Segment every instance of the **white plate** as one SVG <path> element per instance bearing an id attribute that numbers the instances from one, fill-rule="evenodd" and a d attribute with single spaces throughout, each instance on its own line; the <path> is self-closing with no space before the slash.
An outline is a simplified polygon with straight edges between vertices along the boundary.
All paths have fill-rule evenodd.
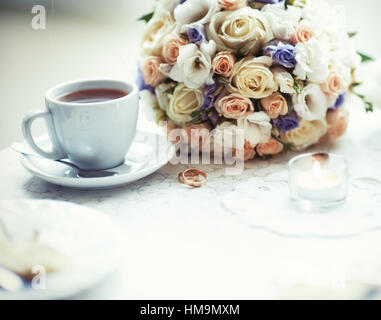
<path id="1" fill-rule="evenodd" d="M 68 261 L 68 267 L 54 274 L 48 274 L 46 278 L 46 289 L 36 291 L 30 287 L 15 293 L 10 293 L 0 288 L 0 300 L 9 299 L 52 299 L 68 297 L 79 293 L 96 285 L 119 266 L 121 257 L 121 246 L 123 242 L 120 230 L 111 219 L 89 208 L 64 202 L 40 200 L 14 200 L 10 201 L 0 201 L 0 219 L 10 235 L 18 238 L 29 239 L 37 229 L 39 233 L 41 243 L 53 248 L 64 255 Z"/>
<path id="2" fill-rule="evenodd" d="M 143 178 L 153 173 L 168 163 L 175 153 L 175 146 L 166 140 L 165 136 L 153 133 L 143 132 L 138 132 L 128 153 L 124 164 L 116 168 L 110 170 L 118 173 L 118 175 L 109 177 L 99 178 L 81 178 L 77 177 L 74 170 L 69 169 L 57 162 L 50 161 L 36 157 L 30 157 L 21 155 L 21 163 L 25 169 L 35 176 L 50 183 L 71 188 L 89 190 L 116 188 L 133 182 Z M 38 141 L 41 148 L 49 149 L 49 141 L 48 137 L 41 137 Z"/>

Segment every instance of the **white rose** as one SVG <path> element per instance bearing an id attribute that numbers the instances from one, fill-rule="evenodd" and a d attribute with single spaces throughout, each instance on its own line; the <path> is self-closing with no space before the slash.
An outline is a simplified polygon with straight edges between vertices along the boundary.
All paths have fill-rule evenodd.
<path id="1" fill-rule="evenodd" d="M 343 64 L 350 68 L 356 68 L 360 62 L 360 58 L 356 52 L 353 44 L 353 40 L 348 37 L 345 9 L 342 5 L 333 6 L 327 3 L 327 1 L 317 0 L 309 0 L 306 6 L 303 10 L 303 21 L 308 22 L 312 29 L 314 34 L 320 39 L 326 41 L 331 52 L 339 57 Z"/>
<path id="2" fill-rule="evenodd" d="M 210 22 L 211 18 L 220 10 L 217 0 L 188 0 L 182 4 L 178 5 L 174 11 L 174 16 L 177 23 L 180 28 L 180 32 L 186 32 L 189 26 L 190 25 L 197 24 L 204 25 Z"/>
<path id="3" fill-rule="evenodd" d="M 172 12 L 180 3 L 180 0 L 159 0 L 157 3 L 155 10 L 155 12 L 164 13 L 168 12 Z"/>
<path id="4" fill-rule="evenodd" d="M 160 67 L 160 71 L 175 81 L 180 82 L 184 82 L 187 87 L 193 89 L 199 88 L 205 84 L 210 85 L 214 83 L 212 77 L 212 62 L 210 54 L 215 51 L 210 48 L 210 44 L 201 45 L 200 49 L 194 44 L 189 44 L 181 47 L 179 53 L 176 65 L 162 64 Z"/>
<path id="5" fill-rule="evenodd" d="M 159 105 L 162 110 L 166 111 L 169 105 L 171 96 L 174 88 L 176 87 L 176 83 L 162 83 L 155 88 L 155 92 L 157 100 Z"/>
<path id="6" fill-rule="evenodd" d="M 330 5 L 327 1 L 323 0 L 308 0 L 302 12 L 302 16 L 303 20 L 309 21 L 313 28 L 314 34 L 324 35 L 331 35 L 336 32 L 346 32 L 346 27 L 345 8 L 341 5 Z"/>
<path id="7" fill-rule="evenodd" d="M 329 53 L 327 45 L 323 42 L 321 42 L 314 38 L 311 38 L 308 42 L 304 43 L 299 43 L 296 45 L 295 56 L 297 63 L 296 67 L 294 70 L 294 74 L 302 80 L 308 79 L 312 82 L 321 83 L 328 77 L 329 73 Z"/>
<path id="8" fill-rule="evenodd" d="M 264 6 L 262 10 L 269 22 L 273 31 L 275 38 L 282 40 L 290 40 L 291 36 L 295 31 L 299 23 L 302 14 L 301 9 L 293 6 L 288 6 L 287 10 L 286 10 L 283 2 L 278 4 L 269 4 Z"/>
<path id="9" fill-rule="evenodd" d="M 144 53 L 149 56 L 161 56 L 163 46 L 165 42 L 164 39 L 171 33 L 175 31 L 176 27 L 175 22 L 173 18 L 170 13 L 166 12 L 165 14 L 158 13 L 158 11 L 146 26 L 143 35 L 141 45 Z"/>
<path id="10" fill-rule="evenodd" d="M 321 120 L 325 118 L 328 107 L 328 102 L 326 96 L 322 91 L 319 85 L 315 84 L 309 84 L 303 89 L 301 93 L 293 96 L 294 109 L 299 116 L 303 119 L 310 121 L 317 120 Z"/>
<path id="11" fill-rule="evenodd" d="M 225 11 L 218 13 L 212 18 L 207 31 L 209 39 L 213 39 L 217 44 L 219 50 L 227 50 L 239 51 L 244 55 L 254 54 L 259 52 L 264 44 L 270 41 L 274 38 L 270 25 L 265 15 L 261 11 L 247 7 L 246 7 L 235 11 Z"/>
<path id="12" fill-rule="evenodd" d="M 272 59 L 266 56 L 255 58 L 251 56 L 248 56 L 235 64 L 233 70 L 231 77 L 229 78 L 230 82 L 227 86 L 228 91 L 232 93 L 237 93 L 249 98 L 259 99 L 268 97 L 274 92 L 278 90 L 278 85 L 274 77 L 274 75 L 269 68 L 272 63 Z"/>
<path id="13" fill-rule="evenodd" d="M 196 90 L 190 89 L 181 83 L 176 87 L 170 100 L 169 106 L 167 108 L 167 114 L 170 119 L 178 125 L 183 126 L 192 120 L 192 113 L 199 110 L 203 103 L 204 97 L 203 90 L 199 89 Z"/>
<path id="14" fill-rule="evenodd" d="M 280 88 L 280 92 L 288 94 L 294 94 L 297 92 L 296 91 L 294 87 L 295 82 L 293 77 L 285 68 L 281 67 L 275 67 L 271 68 L 271 72 L 272 71 L 277 82 Z"/>
<path id="15" fill-rule="evenodd" d="M 299 127 L 284 134 L 281 134 L 281 139 L 286 142 L 293 144 L 298 150 L 302 150 L 306 148 L 319 142 L 320 138 L 326 134 L 328 130 L 328 125 L 324 118 L 324 120 L 317 120 L 310 122 L 311 121 L 302 120 L 299 125 Z"/>
<path id="16" fill-rule="evenodd" d="M 238 128 L 243 129 L 245 134 L 245 139 L 249 142 L 251 146 L 255 146 L 259 144 L 268 142 L 271 137 L 271 133 L 272 127 L 270 117 L 266 113 L 262 112 L 256 112 L 251 114 L 245 118 L 237 121 L 238 124 Z"/>

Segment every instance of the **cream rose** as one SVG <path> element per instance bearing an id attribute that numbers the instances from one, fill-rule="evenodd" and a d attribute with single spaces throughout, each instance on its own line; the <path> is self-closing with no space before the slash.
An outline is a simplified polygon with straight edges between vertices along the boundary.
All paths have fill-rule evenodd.
<path id="1" fill-rule="evenodd" d="M 310 121 L 317 120 L 322 120 L 325 118 L 328 107 L 328 101 L 325 95 L 322 91 L 319 85 L 315 84 L 309 84 L 303 89 L 301 94 L 297 94 L 293 96 L 294 109 L 296 112 L 302 119 Z"/>
<path id="2" fill-rule="evenodd" d="M 168 117 L 178 125 L 182 126 L 186 124 L 192 120 L 191 114 L 196 111 L 199 111 L 204 99 L 204 95 L 203 90 L 200 89 L 194 90 L 187 87 L 183 84 L 179 84 L 175 89 L 173 95 L 170 100 L 169 106 L 167 108 L 167 113 Z"/>
<path id="3" fill-rule="evenodd" d="M 264 14 L 260 11 L 249 7 L 247 7 L 234 11 L 225 11 L 218 13 L 212 18 L 207 31 L 209 39 L 213 39 L 217 44 L 219 50 L 232 50 L 236 52 L 240 51 L 243 55 L 255 54 L 259 52 L 264 44 L 270 41 L 274 38 L 268 21 Z"/>
<path id="4" fill-rule="evenodd" d="M 294 89 L 295 82 L 293 77 L 285 68 L 281 67 L 273 67 L 271 69 L 278 84 L 280 89 L 280 92 L 288 94 L 295 94 L 296 92 L 295 87 Z"/>
<path id="5" fill-rule="evenodd" d="M 169 64 L 173 64 L 177 62 L 177 59 L 179 55 L 180 47 L 185 45 L 188 44 L 188 40 L 185 39 L 180 36 L 173 35 L 169 35 L 171 36 L 168 36 L 163 47 L 162 54 L 163 57 L 165 62 Z"/>
<path id="6" fill-rule="evenodd" d="M 225 51 L 217 53 L 217 54 L 214 58 L 212 64 L 212 69 L 215 74 L 218 74 L 224 77 L 230 77 L 233 71 L 234 63 L 235 65 L 236 59 L 235 57 L 231 52 Z"/>
<path id="7" fill-rule="evenodd" d="M 233 11 L 247 6 L 247 0 L 218 0 L 218 2 L 221 8 L 227 10 Z"/>
<path id="8" fill-rule="evenodd" d="M 211 65 L 212 64 L 211 57 L 204 49 L 203 44 L 199 50 L 198 46 L 192 43 L 181 47 L 179 53 L 176 64 L 174 66 L 166 64 L 162 64 L 160 67 L 161 72 L 173 80 L 179 82 L 184 82 L 186 86 L 192 89 L 197 89 L 206 84 L 210 85 L 214 83 L 212 78 Z"/>
<path id="9" fill-rule="evenodd" d="M 155 88 L 155 87 L 166 80 L 166 76 L 159 71 L 159 67 L 162 62 L 161 58 L 152 56 L 154 57 L 147 57 L 144 61 L 142 67 L 142 72 L 145 83 L 150 86 Z"/>
<path id="10" fill-rule="evenodd" d="M 281 134 L 281 139 L 286 142 L 293 144 L 298 150 L 302 150 L 306 148 L 319 142 L 319 140 L 327 133 L 328 125 L 324 118 L 324 120 L 319 120 L 311 121 L 301 120 L 299 127 L 284 134 Z"/>
<path id="11" fill-rule="evenodd" d="M 215 107 L 218 113 L 226 118 L 231 119 L 238 119 L 246 117 L 250 113 L 254 112 L 254 106 L 251 100 L 242 96 L 238 94 L 229 94 L 231 95 L 222 96 L 215 102 Z"/>
<path id="12" fill-rule="evenodd" d="M 165 38 L 170 34 L 175 31 L 176 27 L 175 22 L 171 14 L 167 12 L 168 13 L 158 14 L 156 13 L 146 26 L 143 34 L 141 46 L 143 51 L 146 55 L 153 56 L 160 56 L 162 52 L 163 47 Z"/>
<path id="13" fill-rule="evenodd" d="M 163 111 L 166 111 L 168 106 L 169 106 L 171 96 L 173 91 L 176 86 L 176 83 L 165 83 L 158 85 L 155 89 L 155 93 L 158 103 L 160 107 Z"/>
<path id="14" fill-rule="evenodd" d="M 282 116 L 287 114 L 288 112 L 288 105 L 286 99 L 278 92 L 277 92 L 266 98 L 260 100 L 260 102 L 262 107 L 270 118 L 275 119 L 282 115 Z"/>
<path id="15" fill-rule="evenodd" d="M 256 112 L 249 115 L 246 118 L 237 120 L 238 128 L 243 129 L 245 134 L 245 138 L 253 147 L 261 143 L 266 143 L 270 139 L 271 135 L 272 126 L 270 121 L 270 117 L 264 112 Z"/>
<path id="16" fill-rule="evenodd" d="M 272 59 L 269 57 L 260 57 L 256 58 L 249 56 L 236 63 L 233 69 L 232 75 L 229 79 L 231 83 L 227 85 L 227 89 L 232 93 L 239 93 L 248 98 L 261 99 L 269 96 L 274 92 L 278 90 L 278 85 L 274 77 L 274 75 L 268 67 L 272 65 Z"/>
<path id="17" fill-rule="evenodd" d="M 282 152 L 284 148 L 282 144 L 280 142 L 273 138 L 269 138 L 271 139 L 266 143 L 259 144 L 256 149 L 258 154 L 262 157 L 268 155 L 274 155 L 278 154 Z"/>
<path id="18" fill-rule="evenodd" d="M 211 18 L 220 10 L 217 0 L 188 0 L 185 2 L 177 6 L 174 11 L 174 16 L 177 23 L 180 28 L 180 32 L 186 32 L 189 26 L 195 24 L 204 25 L 210 22 Z"/>

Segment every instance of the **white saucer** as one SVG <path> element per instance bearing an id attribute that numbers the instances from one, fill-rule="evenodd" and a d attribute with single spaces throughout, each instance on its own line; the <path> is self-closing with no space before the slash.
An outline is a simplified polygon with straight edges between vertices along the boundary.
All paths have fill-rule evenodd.
<path id="1" fill-rule="evenodd" d="M 74 169 L 72 170 L 64 165 L 37 157 L 33 157 L 21 155 L 21 163 L 23 167 L 33 175 L 43 180 L 53 184 L 76 189 L 91 190 L 115 188 L 128 184 L 143 178 L 153 173 L 168 163 L 168 162 L 174 155 L 176 149 L 174 145 L 167 140 L 165 136 L 153 133 L 143 132 L 137 132 L 135 139 L 125 159 L 125 163 L 118 167 L 109 170 L 119 174 L 110 177 L 96 178 L 82 178 L 78 177 Z M 45 149 L 49 149 L 49 140 L 47 136 L 37 139 L 39 145 Z"/>
<path id="2" fill-rule="evenodd" d="M 41 200 L 14 200 L 10 201 L 0 201 L 0 219 L 10 237 L 20 240 L 27 240 L 34 237 L 35 231 L 39 232 L 39 243 L 48 246 L 63 255 L 68 265 L 58 272 L 46 275 L 45 287 L 33 287 L 25 284 L 25 288 L 13 293 L 0 289 L 0 300 L 11 299 L 54 299 L 70 297 L 93 287 L 119 268 L 122 260 L 124 237 L 118 226 L 108 217 L 99 213 L 93 209 L 65 202 Z"/>

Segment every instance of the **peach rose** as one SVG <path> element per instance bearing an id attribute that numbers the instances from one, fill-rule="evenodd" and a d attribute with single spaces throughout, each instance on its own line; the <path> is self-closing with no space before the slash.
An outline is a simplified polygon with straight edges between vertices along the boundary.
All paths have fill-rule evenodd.
<path id="1" fill-rule="evenodd" d="M 245 141 L 244 148 L 244 160 L 247 161 L 253 159 L 254 159 L 255 155 L 256 155 L 255 148 L 247 141 Z"/>
<path id="2" fill-rule="evenodd" d="M 291 36 L 291 42 L 294 46 L 295 45 L 298 43 L 305 43 L 309 41 L 313 36 L 313 34 L 312 30 L 310 26 L 304 25 L 305 26 L 300 26 L 298 30 Z"/>
<path id="3" fill-rule="evenodd" d="M 254 112 L 254 106 L 251 100 L 237 93 L 234 93 L 229 95 L 223 96 L 223 95 L 216 101 L 215 106 L 218 113 L 226 118 L 231 119 L 240 119 L 245 117 L 250 113 Z"/>
<path id="4" fill-rule="evenodd" d="M 279 117 L 281 115 L 286 115 L 288 112 L 288 105 L 286 99 L 278 92 L 277 92 L 266 98 L 261 99 L 260 102 L 262 107 L 270 118 L 275 119 Z"/>
<path id="5" fill-rule="evenodd" d="M 341 109 L 333 110 L 329 110 L 326 117 L 326 120 L 328 124 L 328 132 L 327 134 L 329 139 L 336 139 L 344 135 L 348 127 L 349 117 L 348 111 L 346 109 L 340 108 Z"/>
<path id="6" fill-rule="evenodd" d="M 202 123 L 200 124 L 192 124 L 187 126 L 183 129 L 184 135 L 184 136 L 188 138 L 188 144 L 190 148 L 195 148 L 198 146 L 200 151 L 201 149 L 202 151 L 203 145 L 209 141 L 210 136 L 211 126 L 207 123 Z"/>
<path id="7" fill-rule="evenodd" d="M 142 70 L 144 80 L 146 84 L 152 87 L 155 87 L 166 80 L 166 76 L 159 71 L 159 67 L 162 62 L 161 58 L 152 56 L 146 58 L 143 63 Z"/>
<path id="8" fill-rule="evenodd" d="M 278 154 L 283 151 L 284 147 L 283 146 L 280 142 L 273 138 L 271 138 L 267 143 L 263 143 L 258 145 L 256 149 L 258 154 L 262 157 L 266 155 L 274 155 Z"/>
<path id="9" fill-rule="evenodd" d="M 255 149 L 246 139 L 245 141 L 243 150 L 238 150 L 237 149 L 233 150 L 233 156 L 237 157 L 242 158 L 242 151 L 243 151 L 243 155 L 244 159 L 242 160 L 246 161 L 254 159 L 256 155 Z"/>
<path id="10" fill-rule="evenodd" d="M 172 35 L 173 36 L 169 36 L 166 42 L 163 47 L 162 51 L 162 55 L 166 63 L 173 64 L 177 62 L 177 59 L 179 55 L 179 51 L 181 46 L 188 44 L 188 42 L 186 39 Z"/>
<path id="11" fill-rule="evenodd" d="M 247 0 L 218 0 L 218 2 L 221 8 L 227 10 L 233 11 L 247 6 Z"/>
<path id="12" fill-rule="evenodd" d="M 322 90 L 326 95 L 328 98 L 333 99 L 337 98 L 340 94 L 344 93 L 347 87 L 347 85 L 344 79 L 340 74 L 335 71 L 332 71 L 326 80 L 321 85 Z"/>
<path id="13" fill-rule="evenodd" d="M 224 77 L 230 77 L 233 71 L 234 63 L 235 65 L 236 60 L 233 54 L 227 51 L 222 51 L 217 54 L 213 60 L 212 65 L 212 69 L 214 73 L 221 75 Z"/>

